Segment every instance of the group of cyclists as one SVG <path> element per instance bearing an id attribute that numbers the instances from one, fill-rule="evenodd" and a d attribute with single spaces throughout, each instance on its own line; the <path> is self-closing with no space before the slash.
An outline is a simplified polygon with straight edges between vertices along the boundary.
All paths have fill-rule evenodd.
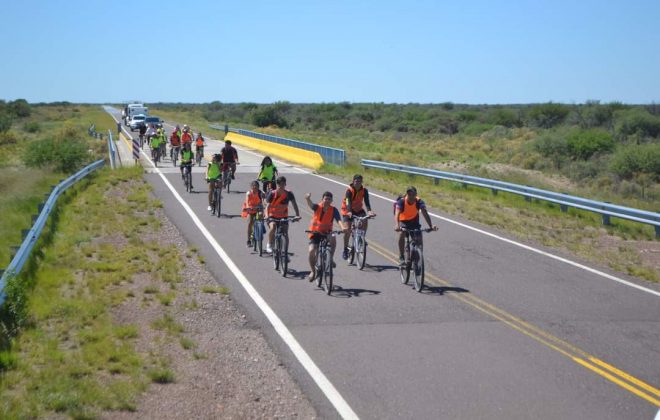
<path id="1" fill-rule="evenodd" d="M 268 155 L 261 161 L 259 173 L 256 180 L 252 181 L 243 201 L 241 215 L 247 219 L 247 246 L 252 247 L 254 223 L 257 214 L 264 216 L 269 228 L 266 245 L 266 252 L 271 254 L 275 235 L 275 225 L 279 223 L 281 233 L 288 238 L 288 221 L 300 221 L 300 212 L 294 193 L 286 188 L 287 182 L 285 176 L 280 176 L 273 161 Z M 342 258 L 347 261 L 350 252 L 349 241 L 351 233 L 353 217 L 376 217 L 371 207 L 368 189 L 363 184 L 363 176 L 357 173 L 348 185 L 339 208 L 333 206 L 333 194 L 327 190 L 322 194 L 320 203 L 313 203 L 310 192 L 304 195 L 307 204 L 313 214 L 309 226 L 309 237 L 308 260 L 310 268 L 309 281 L 313 281 L 317 275 L 315 263 L 319 244 L 325 235 L 333 231 L 335 221 L 344 232 Z M 418 195 L 415 187 L 411 186 L 406 189 L 406 194 L 397 198 L 394 207 L 395 231 L 399 232 L 398 237 L 399 265 L 405 264 L 404 247 L 406 232 L 421 228 L 419 214 L 420 212 L 431 230 L 438 230 L 432 223 L 424 202 Z M 180 154 L 180 167 L 182 178 L 191 170 L 196 158 L 202 157 L 206 142 L 200 131 L 195 137 L 187 124 L 181 130 L 177 124 L 169 139 L 171 159 Z M 230 140 L 226 140 L 224 146 L 218 154 L 214 154 L 206 168 L 205 175 L 208 185 L 208 210 L 213 211 L 213 188 L 221 188 L 223 170 L 234 180 L 236 167 L 239 162 L 237 150 L 233 147 Z M 153 152 L 164 156 L 167 142 L 163 128 L 150 126 L 144 133 Z M 331 260 L 333 267 L 336 241 L 334 235 L 329 238 Z M 296 216 L 289 219 L 289 204 L 293 207 Z M 363 219 L 362 227 L 365 233 L 367 229 L 367 219 Z M 196 149 L 192 151 L 193 142 Z"/>

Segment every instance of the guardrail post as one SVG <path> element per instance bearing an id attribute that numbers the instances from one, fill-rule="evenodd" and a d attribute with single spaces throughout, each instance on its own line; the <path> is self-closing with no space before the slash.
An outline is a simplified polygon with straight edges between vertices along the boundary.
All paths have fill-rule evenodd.
<path id="1" fill-rule="evenodd" d="M 434 178 L 434 185 L 439 185 L 440 179 L 438 178 Z"/>
<path id="2" fill-rule="evenodd" d="M 530 202 L 532 201 L 531 197 L 526 195 L 524 197 L 525 201 Z"/>
<path id="3" fill-rule="evenodd" d="M 655 229 L 655 236 L 656 238 L 660 238 L 660 226 L 657 226 L 656 224 Z"/>
<path id="4" fill-rule="evenodd" d="M 610 224 L 610 216 L 606 214 L 602 214 L 602 224 L 606 226 L 609 226 Z"/>
<path id="5" fill-rule="evenodd" d="M 224 127 L 225 134 L 227 134 L 229 131 L 229 127 L 226 123 Z"/>
<path id="6" fill-rule="evenodd" d="M 568 211 L 568 206 L 564 204 L 560 204 L 560 208 L 561 212 L 565 212 L 564 213 Z"/>
<path id="7" fill-rule="evenodd" d="M 497 195 L 498 191 L 499 190 L 493 189 L 491 189 L 492 195 Z"/>

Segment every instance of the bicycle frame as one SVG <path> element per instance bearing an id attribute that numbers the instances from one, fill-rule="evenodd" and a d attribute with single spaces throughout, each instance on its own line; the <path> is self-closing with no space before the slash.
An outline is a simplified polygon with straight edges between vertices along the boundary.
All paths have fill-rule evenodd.
<path id="1" fill-rule="evenodd" d="M 268 223 L 272 222 L 275 223 L 275 231 L 274 246 L 272 250 L 272 254 L 274 267 L 275 270 L 281 270 L 282 276 L 286 276 L 288 265 L 288 240 L 289 242 L 288 233 L 285 235 L 281 227 L 291 221 L 295 222 L 299 218 L 295 217 L 289 216 L 288 217 L 280 219 L 270 217 L 267 219 Z"/>
<path id="2" fill-rule="evenodd" d="M 423 252 L 423 245 L 421 239 L 422 232 L 430 232 L 434 229 L 419 229 L 421 228 L 412 229 L 400 228 L 405 234 L 404 256 L 405 258 L 405 265 L 400 267 L 400 273 L 401 279 L 404 284 L 408 284 L 411 269 L 413 270 L 415 281 L 414 287 L 417 292 L 421 292 L 424 285 L 424 276 L 425 274 Z"/>
<path id="3" fill-rule="evenodd" d="M 304 232 L 323 236 L 322 237 L 317 247 L 315 265 L 316 271 L 316 281 L 317 287 L 321 287 L 325 290 L 326 294 L 330 295 L 333 289 L 333 277 L 332 256 L 331 252 L 332 248 L 330 241 L 331 237 L 341 234 L 344 231 L 332 231 L 325 233 L 321 233 L 314 231 L 307 230 Z"/>
<path id="4" fill-rule="evenodd" d="M 212 188 L 212 214 L 214 214 L 218 217 L 222 216 L 221 215 L 222 190 L 221 180 L 216 179 L 215 181 L 209 181 L 213 183 Z"/>
<path id="5" fill-rule="evenodd" d="M 373 215 L 368 215 L 366 216 L 353 216 L 351 219 L 351 236 L 349 246 L 351 247 L 350 252 L 350 259 L 349 264 L 353 263 L 357 254 L 358 260 L 358 265 L 359 269 L 363 269 L 366 263 L 366 230 L 365 228 L 366 220 L 373 218 Z"/>

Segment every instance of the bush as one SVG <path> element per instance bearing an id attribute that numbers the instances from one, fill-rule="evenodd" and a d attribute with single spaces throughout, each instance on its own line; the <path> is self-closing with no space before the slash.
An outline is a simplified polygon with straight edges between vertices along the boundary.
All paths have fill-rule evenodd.
<path id="1" fill-rule="evenodd" d="M 515 127 L 521 126 L 521 121 L 519 116 L 517 112 L 513 110 L 509 109 L 498 108 L 489 113 L 488 120 L 491 124 L 499 125 L 510 128 Z"/>
<path id="2" fill-rule="evenodd" d="M 74 127 L 70 126 L 64 128 L 52 138 L 45 138 L 33 142 L 25 150 L 23 154 L 23 161 L 27 166 L 34 167 L 50 167 L 58 171 L 66 173 L 72 173 L 78 170 L 89 159 L 88 146 L 80 131 Z"/>
<path id="3" fill-rule="evenodd" d="M 568 146 L 566 138 L 560 133 L 556 133 L 548 132 L 537 138 L 532 144 L 534 150 L 552 161 L 556 169 L 561 168 L 562 164 L 568 156 Z"/>
<path id="4" fill-rule="evenodd" d="M 597 129 L 592 129 L 588 130 L 575 130 L 570 133 L 567 138 L 567 144 L 568 152 L 573 158 L 586 160 L 597 153 L 609 152 L 613 150 L 615 145 L 614 140 L 610 134 L 604 131 Z"/>
<path id="5" fill-rule="evenodd" d="M 32 121 L 34 122 L 29 122 L 25 123 L 24 128 L 25 131 L 31 133 L 35 133 L 40 131 L 42 129 L 41 128 L 38 122 L 36 122 Z"/>
<path id="6" fill-rule="evenodd" d="M 288 122 L 281 113 L 281 111 L 275 106 L 264 106 L 256 109 L 251 112 L 251 119 L 253 124 L 259 127 L 277 126 L 281 128 L 288 128 L 289 124 Z"/>
<path id="7" fill-rule="evenodd" d="M 619 111 L 615 114 L 616 118 L 615 130 L 620 139 L 628 141 L 628 137 L 635 135 L 642 139 L 649 137 L 657 138 L 660 137 L 660 117 L 654 116 L 650 114 L 644 109 L 631 109 L 633 110 Z"/>
<path id="8" fill-rule="evenodd" d="M 0 113 L 0 133 L 2 133 L 6 132 L 10 129 L 12 124 L 12 120 L 11 116 L 6 113 Z"/>
<path id="9" fill-rule="evenodd" d="M 19 118 L 25 118 L 31 116 L 31 108 L 27 101 L 23 99 L 19 99 L 12 102 L 8 103 L 7 107 L 9 111 L 14 115 Z"/>
<path id="10" fill-rule="evenodd" d="M 542 128 L 551 128 L 562 123 L 566 118 L 570 111 L 566 106 L 560 104 L 550 103 L 545 104 L 536 105 L 531 108 L 528 115 L 532 123 Z"/>
<path id="11" fill-rule="evenodd" d="M 620 147 L 614 154 L 610 162 L 610 169 L 618 176 L 625 179 L 630 179 L 640 174 L 650 174 L 656 181 L 660 180 L 660 144 L 644 144 L 642 145 L 631 145 Z"/>
<path id="12" fill-rule="evenodd" d="M 16 135 L 13 131 L 8 131 L 4 132 L 0 132 L 0 145 L 14 144 L 17 143 L 18 139 Z"/>

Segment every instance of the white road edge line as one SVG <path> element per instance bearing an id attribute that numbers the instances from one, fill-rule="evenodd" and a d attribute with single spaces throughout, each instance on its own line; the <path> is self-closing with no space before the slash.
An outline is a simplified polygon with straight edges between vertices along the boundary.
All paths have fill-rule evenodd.
<path id="1" fill-rule="evenodd" d="M 281 320 L 257 291 L 202 223 L 189 206 L 178 193 L 164 175 L 156 166 L 155 171 L 189 215 L 195 224 L 236 278 L 271 323 L 276 331 L 291 350 L 294 355 L 309 374 L 338 412 L 343 419 L 360 419 L 351 408 L 338 391 L 318 367 Z M 153 164 L 147 155 L 143 152 L 148 161 Z"/>

